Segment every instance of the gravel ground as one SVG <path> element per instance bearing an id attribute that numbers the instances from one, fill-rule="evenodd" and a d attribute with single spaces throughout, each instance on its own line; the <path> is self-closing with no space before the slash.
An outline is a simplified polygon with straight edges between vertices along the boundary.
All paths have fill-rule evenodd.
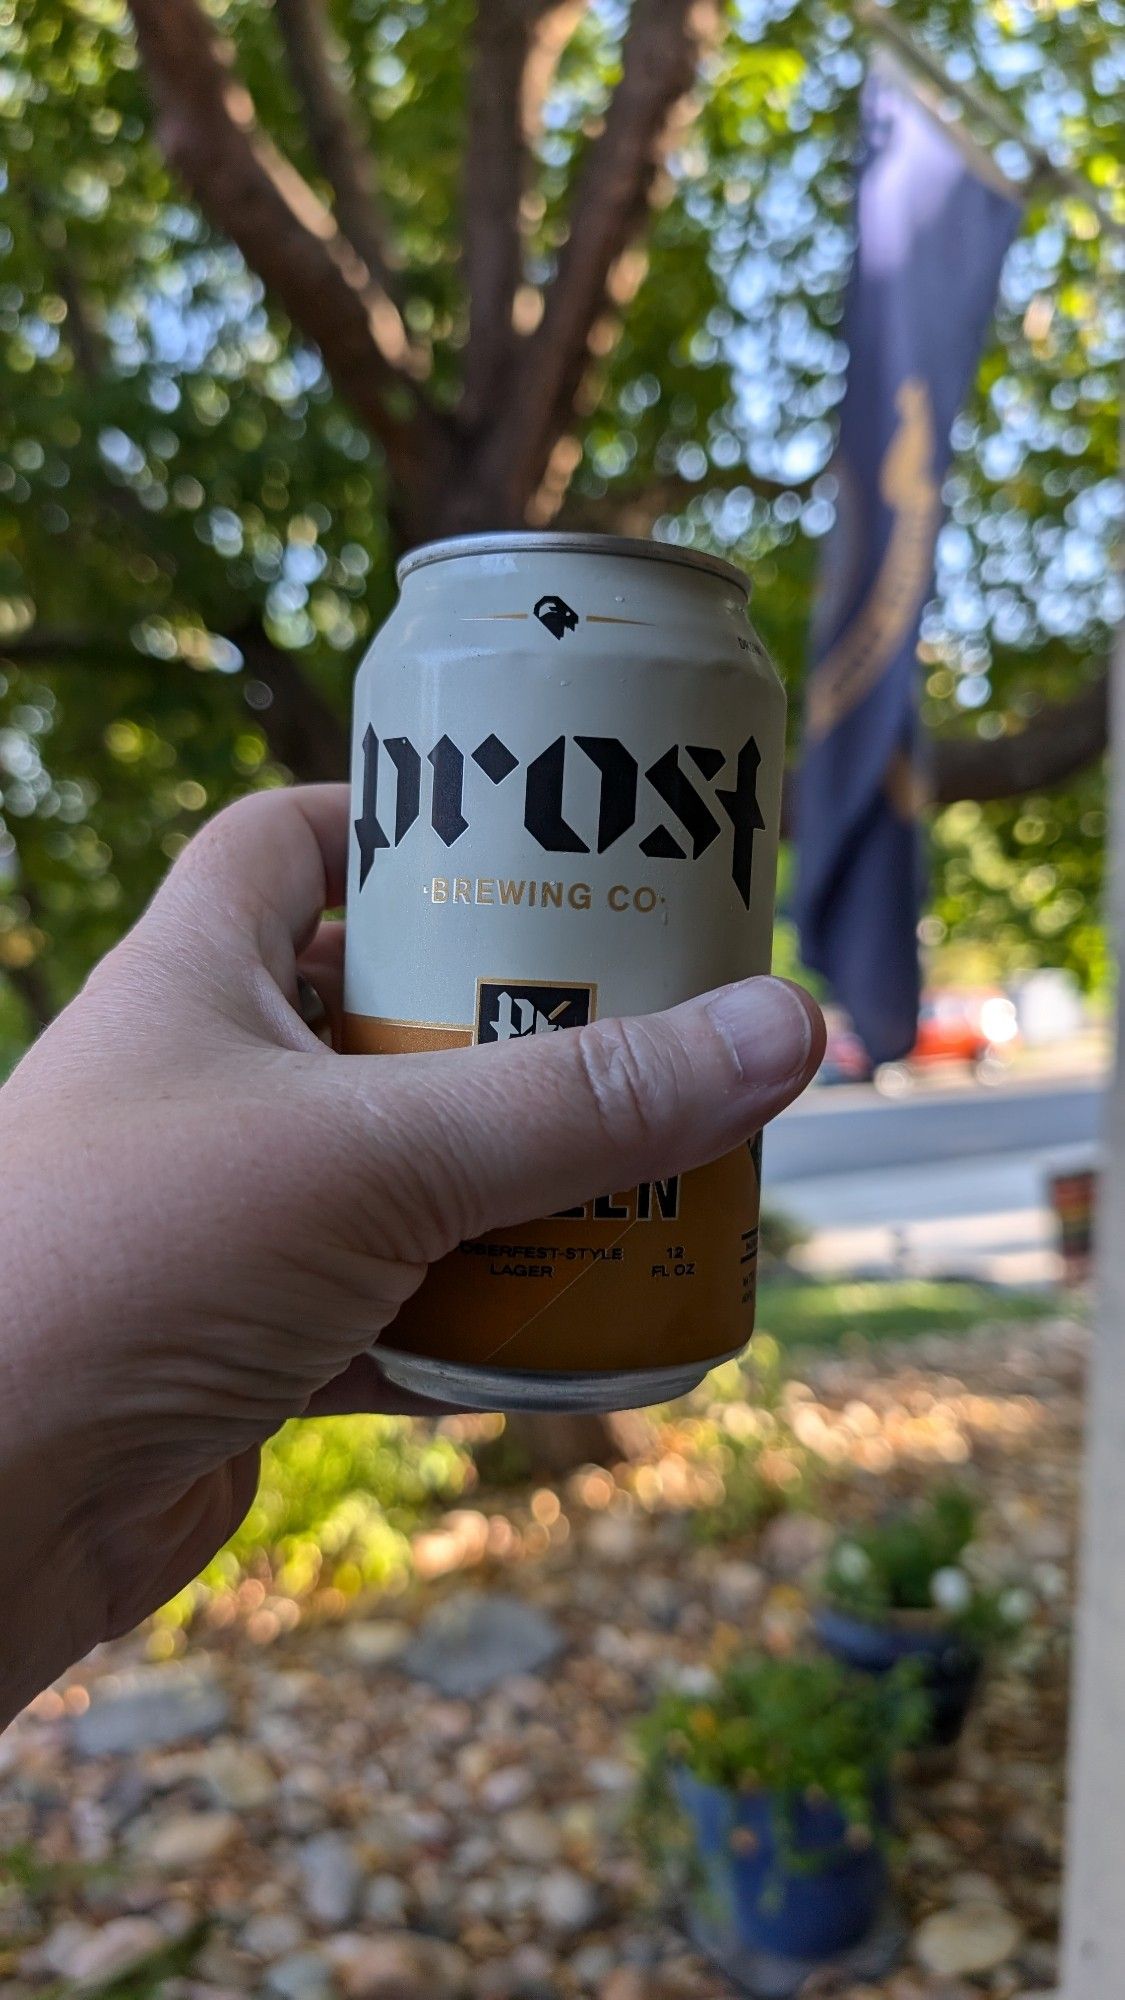
<path id="1" fill-rule="evenodd" d="M 717 1643 L 789 1648 L 804 1641 L 809 1584 L 828 1529 L 800 1512 L 722 1545 L 699 1538 L 692 1468 L 665 1429 L 659 1455 L 612 1475 L 588 1469 L 554 1491 L 507 1491 L 451 1514 L 416 1540 L 419 1586 L 392 1602 L 306 1615 L 256 1582 L 212 1606 L 178 1659 L 160 1629 L 108 1646 L 41 1698 L 0 1743 L 0 1848 L 10 1862 L 0 1898 L 0 1975 L 6 2000 L 101 1994 L 148 2000 L 334 2000 L 717 2000 L 732 1989 L 670 1926 L 628 1829 L 631 1724 L 662 1686 L 695 1673 Z M 1054 1321 L 801 1364 L 787 1395 L 794 1424 L 828 1464 L 830 1518 L 858 1517 L 951 1471 L 967 1473 L 987 1496 L 989 1541 L 1033 1580 L 1043 1608 L 1018 1654 L 993 1674 L 956 1759 L 912 1774 L 904 1789 L 897 1877 L 910 1937 L 900 1969 L 871 1986 L 821 1977 L 806 1990 L 824 2000 L 1002 2000 L 1052 1984 L 1059 1887 L 1069 1593 L 1078 1463 L 1084 1335 L 1071 1322 Z"/>

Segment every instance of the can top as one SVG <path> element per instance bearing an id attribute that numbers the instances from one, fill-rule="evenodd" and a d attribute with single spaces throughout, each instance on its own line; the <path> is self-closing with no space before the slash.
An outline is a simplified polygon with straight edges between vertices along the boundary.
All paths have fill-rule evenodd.
<path id="1" fill-rule="evenodd" d="M 672 563 L 711 573 L 738 587 L 749 598 L 751 581 L 742 571 L 721 558 L 702 551 L 649 540 L 593 533 L 549 531 L 511 531 L 457 536 L 426 543 L 407 553 L 397 565 L 396 574 L 399 585 L 414 571 L 431 564 L 465 556 L 535 553 L 558 553 L 629 557 Z"/>

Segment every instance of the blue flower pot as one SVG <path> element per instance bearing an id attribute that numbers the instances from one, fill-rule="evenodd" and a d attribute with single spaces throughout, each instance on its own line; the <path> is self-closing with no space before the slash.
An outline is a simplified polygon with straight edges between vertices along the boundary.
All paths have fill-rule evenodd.
<path id="1" fill-rule="evenodd" d="M 930 1702 L 930 1724 L 926 1742 L 932 1747 L 948 1747 L 958 1739 L 975 1695 L 983 1667 L 983 1656 L 948 1628 L 921 1615 L 915 1621 L 892 1624 L 873 1624 L 826 1604 L 814 1613 L 814 1628 L 821 1645 L 834 1658 L 853 1669 L 881 1677 L 906 1660 L 921 1663 L 922 1686 Z"/>
<path id="2" fill-rule="evenodd" d="M 886 1858 L 877 1844 L 858 1847 L 848 1841 L 848 1823 L 834 1805 L 797 1800 L 792 1806 L 792 1827 L 786 1831 L 779 1822 L 779 1802 L 772 1794 L 737 1794 L 705 1783 L 682 1769 L 673 1775 L 674 1794 L 693 1830 L 700 1878 L 691 1896 L 696 1916 L 726 1948 L 810 1961 L 828 1959 L 860 1942 L 876 1923 L 888 1893 Z M 877 1819 L 889 1820 L 889 1798 L 884 1789 L 873 1792 Z"/>

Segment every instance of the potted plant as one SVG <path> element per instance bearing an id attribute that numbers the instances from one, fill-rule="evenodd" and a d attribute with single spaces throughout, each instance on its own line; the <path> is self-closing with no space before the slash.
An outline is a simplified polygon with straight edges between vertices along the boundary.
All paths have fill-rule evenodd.
<path id="1" fill-rule="evenodd" d="M 978 1684 L 986 1655 L 1026 1621 L 1032 1606 L 1027 1590 L 1014 1586 L 1000 1588 L 981 1581 L 979 1555 L 974 1545 L 979 1514 L 972 1496 L 959 1488 L 945 1488 L 913 1507 L 901 1511 L 868 1528 L 841 1536 L 830 1553 L 824 1576 L 824 1600 L 813 1617 L 818 1640 L 833 1657 L 852 1668 L 881 1677 L 907 1661 L 915 1662 L 931 1709 L 927 1744 L 947 1747 L 958 1738 Z"/>
<path id="2" fill-rule="evenodd" d="M 904 1675 L 878 1680 L 852 1674 L 831 1660 L 750 1658 L 725 1667 L 707 1696 L 671 1691 L 645 1720 L 639 1731 L 645 1762 L 639 1817 L 666 1873 L 676 1866 L 696 1933 L 708 1947 L 818 1962 L 856 1945 L 874 1927 L 886 1897 L 891 1771 L 896 1756 L 925 1726 L 925 1705 Z"/>

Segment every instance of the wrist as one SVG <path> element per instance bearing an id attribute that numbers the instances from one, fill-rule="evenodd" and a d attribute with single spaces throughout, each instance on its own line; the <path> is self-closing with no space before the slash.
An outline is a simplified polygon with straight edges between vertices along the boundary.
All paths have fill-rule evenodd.
<path id="1" fill-rule="evenodd" d="M 104 1594 L 93 1554 L 99 1543 L 99 1510 L 86 1423 L 78 1424 L 66 1384 L 65 1342 L 20 1311 L 18 1278 L 8 1265 L 12 1278 L 11 1294 L 15 1308 L 0 1345 L 0 1602 L 5 1607 L 0 1637 L 0 1728 L 4 1727 L 24 1705 L 105 1635 Z"/>
<path id="2" fill-rule="evenodd" d="M 67 1667 L 90 1650 L 104 1634 L 102 1591 L 88 1552 L 97 1535 L 93 1519 L 66 1489 L 53 1456 L 29 1447 L 7 1414 L 0 1424 L 0 1600 L 4 1607 L 3 1636 L 0 1640 L 0 1729 Z"/>

